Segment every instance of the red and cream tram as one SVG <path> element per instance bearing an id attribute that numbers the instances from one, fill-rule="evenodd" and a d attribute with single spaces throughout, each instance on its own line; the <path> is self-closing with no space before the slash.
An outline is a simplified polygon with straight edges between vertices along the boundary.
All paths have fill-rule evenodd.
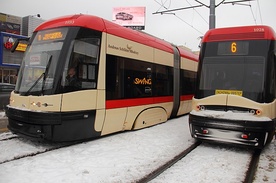
<path id="1" fill-rule="evenodd" d="M 191 135 L 197 139 L 234 144 L 238 144 L 249 147 L 262 148 L 271 141 L 275 133 L 276 117 L 276 35 L 273 29 L 267 26 L 246 26 L 242 27 L 237 27 L 214 29 L 208 31 L 203 38 L 199 60 L 196 92 L 193 100 L 192 111 L 189 117 Z"/>
<path id="2" fill-rule="evenodd" d="M 81 15 L 66 16 L 47 21 L 37 27 L 29 41 L 29 44 L 21 65 L 15 90 L 11 93 L 10 102 L 6 111 L 9 122 L 8 127 L 12 132 L 23 135 L 40 138 L 52 141 L 68 141 L 92 138 L 126 130 L 132 130 L 144 128 L 164 122 L 171 118 L 191 112 L 191 100 L 194 94 L 195 83 L 198 56 L 194 54 L 155 37 L 123 27 L 98 17 L 80 14 Z"/>

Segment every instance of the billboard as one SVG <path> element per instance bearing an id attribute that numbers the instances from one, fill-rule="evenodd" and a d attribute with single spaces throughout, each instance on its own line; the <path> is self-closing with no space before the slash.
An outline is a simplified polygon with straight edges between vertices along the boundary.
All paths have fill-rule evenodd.
<path id="1" fill-rule="evenodd" d="M 113 10 L 112 20 L 113 22 L 122 26 L 131 28 L 137 30 L 144 30 L 145 28 L 145 12 L 146 8 L 144 7 L 114 7 Z"/>
<path id="2" fill-rule="evenodd" d="M 5 32 L 16 34 L 20 34 L 21 22 L 21 18 L 16 16 L 4 14 L 2 13 L 0 13 L 0 31 Z"/>

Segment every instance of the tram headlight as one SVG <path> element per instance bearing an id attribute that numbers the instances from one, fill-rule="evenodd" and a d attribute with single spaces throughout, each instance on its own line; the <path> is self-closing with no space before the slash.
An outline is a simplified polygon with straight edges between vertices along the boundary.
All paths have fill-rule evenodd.
<path id="1" fill-rule="evenodd" d="M 256 113 L 254 109 L 252 109 L 248 111 L 250 112 L 248 113 L 255 114 Z"/>
<path id="2" fill-rule="evenodd" d="M 38 103 L 32 102 L 31 101 L 31 105 L 39 107 L 41 107 L 41 102 L 36 102 Z"/>
<path id="3" fill-rule="evenodd" d="M 198 104 L 196 107 L 197 112 L 198 111 L 200 110 L 200 106 Z"/>
<path id="4" fill-rule="evenodd" d="M 257 115 L 261 115 L 262 113 L 263 112 L 259 109 L 255 111 L 256 116 Z"/>
<path id="5" fill-rule="evenodd" d="M 249 113 L 256 115 L 261 115 L 262 113 L 263 112 L 259 109 L 253 109 L 249 110 Z"/>
<path id="6" fill-rule="evenodd" d="M 10 98 L 10 103 L 14 103 L 16 101 L 12 98 Z"/>
<path id="7" fill-rule="evenodd" d="M 197 105 L 196 108 L 197 111 L 204 111 L 205 110 L 205 106 L 201 105 Z"/>

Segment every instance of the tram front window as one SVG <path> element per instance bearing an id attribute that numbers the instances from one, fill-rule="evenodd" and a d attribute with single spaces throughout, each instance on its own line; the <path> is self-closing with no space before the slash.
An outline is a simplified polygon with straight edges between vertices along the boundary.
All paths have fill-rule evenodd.
<path id="1" fill-rule="evenodd" d="M 28 94 L 37 95 L 42 95 L 44 91 L 52 89 L 54 80 L 54 76 L 56 71 L 58 60 L 62 46 L 63 46 L 63 42 L 48 42 L 50 43 L 36 44 L 32 44 L 29 48 L 24 57 L 19 73 L 15 91 L 23 95 L 30 95 Z"/>
<path id="2" fill-rule="evenodd" d="M 199 91 L 201 97 L 206 97 L 214 94 L 214 90 L 235 90 L 242 91 L 244 96 L 253 100 L 258 101 L 262 95 L 264 88 L 264 77 L 265 59 L 262 57 L 206 57 L 203 62 L 201 76 L 200 75 Z"/>
<path id="3" fill-rule="evenodd" d="M 39 31 L 33 34 L 32 40 L 27 49 L 24 56 L 20 69 L 16 85 L 15 92 L 21 95 L 37 95 L 51 94 L 54 92 L 53 90 L 55 79 L 54 79 L 57 71 L 60 55 L 68 30 L 68 28 L 59 28 L 55 29 L 51 29 L 47 30 Z"/>
<path id="4" fill-rule="evenodd" d="M 100 40 L 101 34 L 97 31 L 89 29 L 77 27 L 65 27 L 59 28 L 39 31 L 35 33 L 31 43 L 28 47 L 25 53 L 18 76 L 17 84 L 15 90 L 15 92 L 21 95 L 48 95 L 87 89 L 95 89 L 97 85 L 98 64 Z"/>

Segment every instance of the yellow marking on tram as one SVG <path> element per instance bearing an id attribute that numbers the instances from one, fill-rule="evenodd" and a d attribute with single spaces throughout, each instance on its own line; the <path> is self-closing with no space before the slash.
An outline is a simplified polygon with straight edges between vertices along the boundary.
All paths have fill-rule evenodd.
<path id="1" fill-rule="evenodd" d="M 233 95 L 242 96 L 243 92 L 244 91 L 236 90 L 216 90 L 215 92 L 216 96 L 218 94 L 228 94 Z"/>

